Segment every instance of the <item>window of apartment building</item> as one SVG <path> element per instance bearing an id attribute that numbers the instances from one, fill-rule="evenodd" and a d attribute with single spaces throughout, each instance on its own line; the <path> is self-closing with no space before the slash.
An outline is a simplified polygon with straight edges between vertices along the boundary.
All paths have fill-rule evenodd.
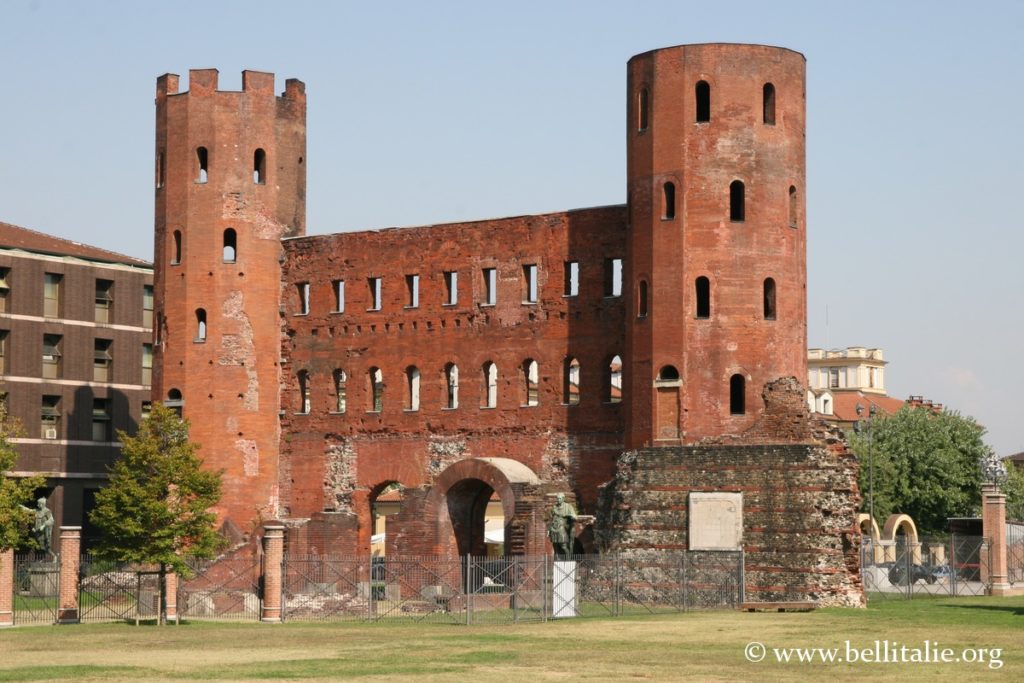
<path id="1" fill-rule="evenodd" d="M 62 337 L 59 335 L 44 335 L 43 340 L 42 367 L 42 377 L 45 379 L 55 379 L 61 377 L 61 372 L 62 358 L 61 351 Z"/>
<path id="2" fill-rule="evenodd" d="M 107 442 L 111 441 L 111 424 L 110 399 L 94 399 L 92 413 L 92 440 L 98 442 Z"/>
<path id="3" fill-rule="evenodd" d="M 93 380 L 97 382 L 108 382 L 112 381 L 112 340 L 96 339 L 94 343 L 94 365 Z"/>
<path id="4" fill-rule="evenodd" d="M 61 397 L 57 396 L 43 395 L 41 401 L 40 438 L 53 440 L 59 438 L 61 417 L 60 404 Z"/>
<path id="5" fill-rule="evenodd" d="M 829 379 L 829 388 L 840 388 L 840 368 L 836 367 L 828 367 Z"/>
<path id="6" fill-rule="evenodd" d="M 152 285 L 144 285 L 143 290 L 143 319 L 142 323 L 144 328 L 149 329 L 153 329 L 154 315 L 154 289 Z"/>
<path id="7" fill-rule="evenodd" d="M 523 303 L 533 304 L 538 302 L 539 293 L 538 292 L 539 287 L 538 278 L 538 266 L 535 264 L 525 264 L 523 267 L 523 275 L 524 293 Z"/>
<path id="8" fill-rule="evenodd" d="M 332 289 L 334 296 L 334 312 L 340 313 L 345 311 L 345 280 L 334 280 L 332 283 Z"/>
<path id="9" fill-rule="evenodd" d="M 580 401 L 580 364 L 577 358 L 569 357 L 565 359 L 564 366 L 563 403 L 567 405 L 578 405 Z"/>
<path id="10" fill-rule="evenodd" d="M 568 261 L 564 263 L 564 287 L 563 292 L 564 296 L 571 297 L 579 296 L 579 261 Z"/>
<path id="11" fill-rule="evenodd" d="M 457 304 L 458 298 L 458 273 L 455 271 L 446 271 L 444 274 L 445 294 L 446 296 L 444 305 L 449 306 L 453 306 Z"/>
<path id="12" fill-rule="evenodd" d="M 333 373 L 333 377 L 336 400 L 335 409 L 337 413 L 345 413 L 347 405 L 347 376 L 344 370 L 340 369 L 336 369 Z"/>
<path id="13" fill-rule="evenodd" d="M 9 305 L 8 301 L 10 292 L 8 281 L 10 270 L 9 268 L 0 268 L 0 313 L 9 311 Z"/>
<path id="14" fill-rule="evenodd" d="M 617 297 L 621 296 L 622 280 L 622 258 L 606 258 L 604 261 L 604 297 Z"/>
<path id="15" fill-rule="evenodd" d="M 0 330 L 0 374 L 5 374 L 8 370 L 6 361 L 8 354 L 7 350 L 9 335 L 9 330 Z"/>
<path id="16" fill-rule="evenodd" d="M 153 354 L 153 345 L 148 343 L 142 345 L 142 363 L 141 384 L 145 386 L 152 386 Z"/>
<path id="17" fill-rule="evenodd" d="M 299 298 L 299 308 L 298 315 L 308 315 L 310 312 L 310 283 L 306 282 L 296 284 Z"/>
<path id="18" fill-rule="evenodd" d="M 382 277 L 369 277 L 367 281 L 370 295 L 371 305 L 368 310 L 375 311 L 381 310 L 382 306 Z"/>
<path id="19" fill-rule="evenodd" d="M 420 276 L 417 274 L 408 274 L 406 277 L 406 281 L 408 297 L 407 302 L 407 308 L 415 308 L 419 307 L 419 292 Z"/>
<path id="20" fill-rule="evenodd" d="M 496 305 L 497 301 L 497 268 L 483 268 L 482 272 L 484 283 L 485 296 L 482 304 L 490 306 Z"/>
<path id="21" fill-rule="evenodd" d="M 113 290 L 113 282 L 109 280 L 97 279 L 95 287 L 95 322 L 100 323 L 110 323 L 113 300 L 112 296 Z"/>
<path id="22" fill-rule="evenodd" d="M 459 381 L 458 377 L 459 373 L 457 365 L 453 363 L 447 363 L 444 370 L 446 389 L 446 409 L 454 409 L 458 408 L 458 397 Z"/>
<path id="23" fill-rule="evenodd" d="M 44 280 L 44 316 L 49 317 L 60 317 L 60 312 L 62 275 L 50 273 L 45 273 Z"/>
<path id="24" fill-rule="evenodd" d="M 152 410 L 152 401 L 147 400 L 141 402 L 140 415 L 141 420 L 145 420 L 149 418 L 151 414 Z"/>

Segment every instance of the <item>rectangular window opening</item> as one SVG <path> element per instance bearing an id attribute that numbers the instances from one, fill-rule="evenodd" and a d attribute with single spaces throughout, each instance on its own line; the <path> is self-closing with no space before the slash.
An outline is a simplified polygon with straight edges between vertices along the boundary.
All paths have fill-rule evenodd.
<path id="1" fill-rule="evenodd" d="M 100 323 L 111 323 L 111 317 L 113 282 L 109 280 L 97 279 L 95 291 L 95 322 Z"/>
<path id="2" fill-rule="evenodd" d="M 61 377 L 61 347 L 62 337 L 59 335 L 44 335 L 43 342 L 42 367 L 42 377 L 45 379 L 56 379 Z"/>
<path id="3" fill-rule="evenodd" d="M 419 284 L 420 276 L 417 274 L 406 275 L 406 282 L 408 294 L 408 299 L 407 308 L 415 308 L 419 307 Z"/>
<path id="4" fill-rule="evenodd" d="M 458 300 L 458 273 L 455 271 L 444 271 L 444 277 L 446 296 L 445 305 L 450 306 L 456 305 Z"/>
<path id="5" fill-rule="evenodd" d="M 345 308 L 345 280 L 335 280 L 332 284 L 333 291 L 335 300 L 334 305 L 334 312 L 343 313 Z"/>
<path id="6" fill-rule="evenodd" d="M 94 366 L 93 381 L 102 382 L 107 382 L 112 381 L 112 340 L 96 339 L 94 343 Z"/>
<path id="7" fill-rule="evenodd" d="M 60 312 L 62 275 L 50 273 L 45 273 L 44 286 L 44 317 L 60 317 Z"/>
<path id="8" fill-rule="evenodd" d="M 143 290 L 143 327 L 149 329 L 153 329 L 154 311 L 154 289 L 152 285 L 144 285 Z"/>
<path id="9" fill-rule="evenodd" d="M 371 300 L 371 305 L 368 310 L 376 311 L 381 310 L 382 304 L 382 277 L 368 277 L 368 283 Z"/>
<path id="10" fill-rule="evenodd" d="M 310 312 L 310 284 L 307 282 L 297 283 L 297 287 L 299 295 L 299 315 L 308 315 Z"/>
<path id="11" fill-rule="evenodd" d="M 142 344 L 142 367 L 141 384 L 145 386 L 152 386 L 153 355 L 153 348 L 152 344 Z"/>
<path id="12" fill-rule="evenodd" d="M 564 275 L 565 279 L 564 286 L 564 296 L 571 297 L 579 296 L 579 262 L 575 261 L 567 261 L 564 265 Z"/>
<path id="13" fill-rule="evenodd" d="M 604 297 L 620 297 L 622 292 L 622 268 L 623 262 L 621 258 L 606 258 L 604 262 Z"/>
<path id="14" fill-rule="evenodd" d="M 92 422 L 92 440 L 98 442 L 109 442 L 111 439 L 111 426 L 110 403 L 110 399 L 93 399 Z"/>
<path id="15" fill-rule="evenodd" d="M 524 296 L 523 303 L 534 304 L 538 302 L 538 266 L 534 264 L 523 265 L 524 281 Z"/>
<path id="16" fill-rule="evenodd" d="M 60 430 L 61 413 L 60 408 L 60 396 L 55 396 L 43 395 L 41 403 L 40 437 L 44 439 L 54 440 L 59 438 Z"/>
<path id="17" fill-rule="evenodd" d="M 492 306 L 497 304 L 497 272 L 496 268 L 484 268 L 482 271 L 483 275 L 485 291 L 484 305 Z"/>

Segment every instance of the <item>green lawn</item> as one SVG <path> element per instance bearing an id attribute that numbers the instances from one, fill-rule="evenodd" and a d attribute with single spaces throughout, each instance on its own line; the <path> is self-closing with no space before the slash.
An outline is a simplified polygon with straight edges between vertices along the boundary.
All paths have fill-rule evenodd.
<path id="1" fill-rule="evenodd" d="M 681 680 L 914 680 L 929 681 L 1024 680 L 1024 598 L 924 598 L 878 602 L 866 610 L 827 609 L 811 613 L 744 613 L 720 611 L 639 617 L 559 620 L 555 622 L 496 626 L 364 623 L 290 623 L 279 625 L 198 622 L 165 627 L 112 624 L 15 628 L 0 632 L 0 681 L 61 680 L 333 680 L 348 678 L 509 681 L 572 680 Z M 889 641 L 891 649 L 906 645 L 905 659 L 929 640 L 931 651 L 948 647 L 954 656 L 979 657 L 978 648 L 986 648 L 983 663 L 824 663 L 776 662 L 774 648 L 837 648 L 840 657 L 850 648 L 873 651 L 875 641 Z M 767 646 L 766 660 L 753 664 L 744 657 L 745 648 L 754 641 Z"/>

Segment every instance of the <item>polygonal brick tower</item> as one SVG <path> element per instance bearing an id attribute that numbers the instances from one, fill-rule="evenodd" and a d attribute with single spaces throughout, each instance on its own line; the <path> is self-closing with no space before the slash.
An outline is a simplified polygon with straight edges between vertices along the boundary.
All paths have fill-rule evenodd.
<path id="1" fill-rule="evenodd" d="M 658 49 L 629 60 L 627 144 L 630 236 L 623 289 L 632 295 L 627 303 L 625 379 L 629 404 L 625 440 L 626 448 L 692 443 L 703 438 L 743 434 L 765 411 L 761 393 L 766 383 L 788 375 L 802 381 L 806 374 L 805 58 L 789 49 L 755 45 L 707 44 Z"/>
<path id="2" fill-rule="evenodd" d="M 305 234 L 305 190 L 306 102 L 303 82 L 288 79 L 283 96 L 274 96 L 274 74 L 244 71 L 242 92 L 217 91 L 217 70 L 190 70 L 188 92 L 178 93 L 178 75 L 168 74 L 158 78 L 156 102 L 155 292 L 157 335 L 153 389 L 154 398 L 181 408 L 208 467 L 225 471 L 220 519 L 231 519 L 243 534 L 255 519 L 276 514 L 279 464 L 280 304 L 282 238 Z"/>

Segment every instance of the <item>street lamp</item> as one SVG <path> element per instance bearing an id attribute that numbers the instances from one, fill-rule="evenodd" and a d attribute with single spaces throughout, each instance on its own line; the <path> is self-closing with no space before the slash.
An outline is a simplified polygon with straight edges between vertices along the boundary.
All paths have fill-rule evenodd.
<path id="1" fill-rule="evenodd" d="M 875 520 L 873 504 L 873 455 L 872 432 L 872 423 L 877 411 L 876 404 L 870 403 L 866 429 L 869 467 L 869 513 L 872 525 L 876 524 Z M 862 420 L 860 419 L 864 410 L 862 405 L 858 402 L 855 409 L 858 419 L 854 426 L 855 432 L 860 433 L 862 429 Z"/>

